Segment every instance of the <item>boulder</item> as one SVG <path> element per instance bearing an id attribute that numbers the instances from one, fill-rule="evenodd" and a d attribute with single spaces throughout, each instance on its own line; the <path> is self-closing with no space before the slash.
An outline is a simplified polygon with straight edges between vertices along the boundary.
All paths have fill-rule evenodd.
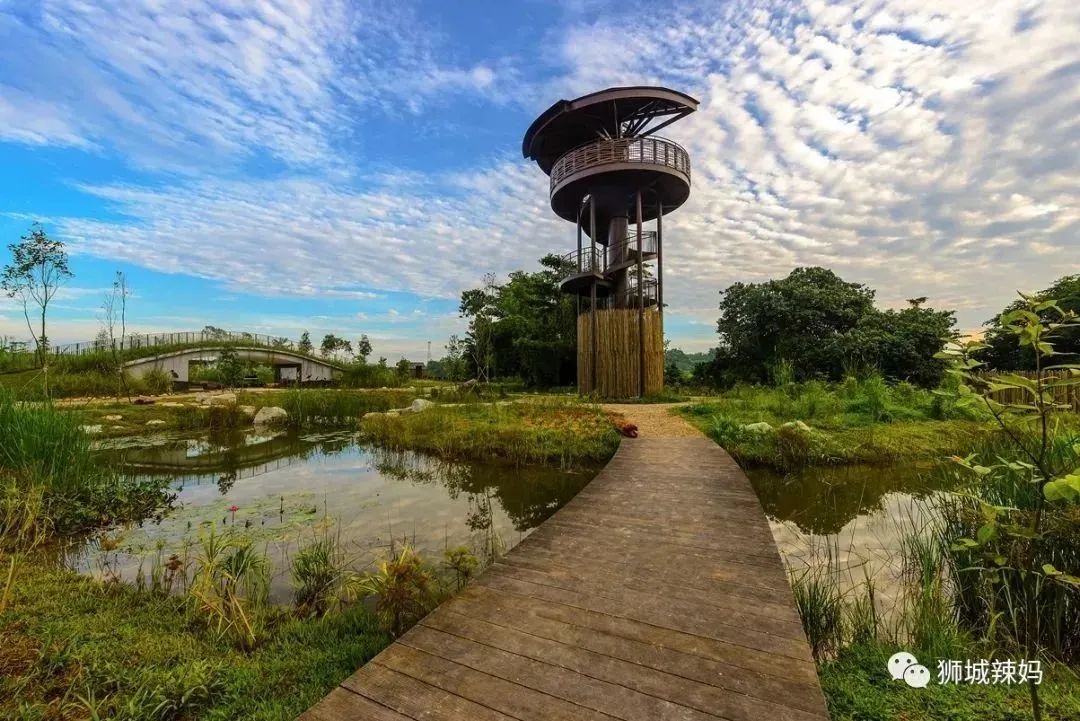
<path id="1" fill-rule="evenodd" d="M 123 420 L 123 416 L 119 414 L 113 414 L 104 416 L 104 420 L 112 422 Z"/>
<path id="2" fill-rule="evenodd" d="M 772 433 L 775 429 L 768 422 L 758 422 L 756 423 L 746 424 L 741 426 L 741 430 L 751 434 L 764 435 Z"/>
<path id="3" fill-rule="evenodd" d="M 133 404 L 138 405 L 151 405 L 155 403 L 155 399 L 145 396 L 139 396 L 133 400 Z"/>
<path id="4" fill-rule="evenodd" d="M 163 407 L 174 408 L 185 407 L 186 404 L 178 402 L 163 402 L 158 404 L 159 406 Z"/>
<path id="5" fill-rule="evenodd" d="M 258 410 L 254 417 L 254 424 L 257 426 L 280 425 L 287 423 L 289 417 L 287 411 L 283 408 L 271 406 L 267 406 Z"/>
<path id="6" fill-rule="evenodd" d="M 158 427 L 166 425 L 166 421 L 159 419 L 154 419 L 147 421 L 145 425 L 148 427 Z"/>
<path id="7" fill-rule="evenodd" d="M 414 413 L 421 412 L 430 408 L 436 405 L 432 401 L 420 398 L 413 401 L 409 407 L 409 411 Z"/>
<path id="8" fill-rule="evenodd" d="M 255 406 L 249 405 L 242 405 L 238 407 L 242 413 L 250 419 L 254 419 L 257 414 L 257 410 Z"/>
<path id="9" fill-rule="evenodd" d="M 233 405 L 237 403 L 237 397 L 235 393 L 222 393 L 209 396 L 203 402 L 210 406 L 222 406 Z"/>
<path id="10" fill-rule="evenodd" d="M 783 429 L 789 429 L 808 434 L 812 432 L 812 428 L 800 420 L 783 423 L 781 427 Z"/>
<path id="11" fill-rule="evenodd" d="M 385 415 L 383 412 L 367 412 L 361 416 L 361 421 Z"/>

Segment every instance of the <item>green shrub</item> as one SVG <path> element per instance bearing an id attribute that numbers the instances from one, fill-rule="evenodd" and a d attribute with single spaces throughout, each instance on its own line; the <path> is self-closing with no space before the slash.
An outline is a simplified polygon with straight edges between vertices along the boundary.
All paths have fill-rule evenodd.
<path id="1" fill-rule="evenodd" d="M 140 379 L 142 388 L 148 393 L 156 395 L 171 392 L 173 380 L 170 373 L 160 368 L 153 368 L 143 374 Z"/>

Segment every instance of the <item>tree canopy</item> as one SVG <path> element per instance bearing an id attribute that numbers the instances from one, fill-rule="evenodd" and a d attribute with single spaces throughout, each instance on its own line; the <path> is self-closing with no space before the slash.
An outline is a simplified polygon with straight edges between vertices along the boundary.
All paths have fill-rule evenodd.
<path id="1" fill-rule="evenodd" d="M 721 291 L 720 314 L 717 327 L 720 341 L 714 361 L 699 368 L 697 375 L 724 384 L 740 381 L 768 382 L 780 364 L 789 364 L 799 380 L 815 378 L 838 379 L 852 369 L 875 368 L 887 377 L 929 386 L 939 383 L 945 368 L 943 362 L 933 357 L 943 347 L 955 322 L 954 313 L 923 307 L 926 298 L 912 299 L 903 310 L 879 310 L 874 306 L 875 291 L 863 284 L 846 282 L 832 271 L 821 267 L 795 268 L 786 278 L 759 283 L 736 283 Z"/>
<path id="2" fill-rule="evenodd" d="M 491 277 L 483 287 L 464 291 L 458 312 L 470 322 L 462 354 L 468 374 L 478 378 L 517 377 L 533 387 L 572 384 L 576 374 L 575 335 L 576 308 L 573 297 L 559 292 L 558 280 L 565 261 L 554 255 L 548 255 L 539 260 L 543 270 L 536 272 L 517 271 L 510 274 L 506 283 L 498 284 Z"/>
<path id="3" fill-rule="evenodd" d="M 1016 335 L 1003 325 L 1002 318 L 1014 311 L 1026 307 L 1025 300 L 1018 298 L 985 323 L 986 329 L 985 343 L 990 346 L 979 354 L 978 359 L 994 370 L 1030 370 L 1035 368 L 1035 357 L 1032 349 L 1017 342 Z M 1080 274 L 1062 276 L 1047 288 L 1035 294 L 1033 299 L 1039 302 L 1052 299 L 1057 300 L 1060 309 L 1080 313 Z M 1080 355 L 1080 328 L 1066 328 L 1054 344 L 1055 353 L 1063 356 L 1062 362 L 1075 362 Z"/>

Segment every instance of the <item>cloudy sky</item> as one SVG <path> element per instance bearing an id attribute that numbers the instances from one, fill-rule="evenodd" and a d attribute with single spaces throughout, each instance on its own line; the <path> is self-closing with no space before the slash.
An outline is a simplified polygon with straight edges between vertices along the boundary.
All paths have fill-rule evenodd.
<path id="1" fill-rule="evenodd" d="M 880 302 L 893 307 L 916 295 L 957 310 L 962 328 L 976 327 L 1020 290 L 1040 289 L 1062 274 L 1080 272 L 1080 4 L 1072 0 L 914 0 L 635 2 L 598 0 L 457 2 L 298 0 L 41 0 L 0 0 L 0 241 L 13 242 L 36 219 L 69 244 L 75 278 L 58 303 L 54 340 L 82 340 L 95 335 L 103 292 L 115 270 L 124 270 L 135 290 L 131 313 L 138 330 L 189 330 L 208 325 L 293 336 L 304 330 L 372 336 L 377 354 L 421 356 L 428 340 L 438 356 L 447 335 L 460 329 L 456 296 L 488 274 L 535 268 L 540 255 L 574 246 L 573 227 L 555 218 L 546 202 L 546 177 L 519 156 L 521 136 L 534 116 L 554 101 L 611 85 L 666 84 L 700 98 L 700 111 L 667 130 L 693 155 L 692 199 L 664 224 L 669 333 L 675 345 L 698 351 L 713 344 L 718 290 L 731 283 L 780 277 L 798 265 L 823 265 L 877 288 Z M 20 312 L 0 303 L 0 334 L 27 336 Z"/>

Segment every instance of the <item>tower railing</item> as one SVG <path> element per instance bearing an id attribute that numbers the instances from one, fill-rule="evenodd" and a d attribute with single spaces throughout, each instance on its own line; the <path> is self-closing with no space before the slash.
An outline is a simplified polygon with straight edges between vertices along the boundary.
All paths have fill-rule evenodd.
<path id="1" fill-rule="evenodd" d="M 645 278 L 642 282 L 642 298 L 644 305 L 656 305 L 658 298 L 658 285 L 655 278 Z M 626 288 L 622 305 L 626 307 L 636 307 L 638 296 L 638 286 L 636 278 L 632 277 Z M 616 305 L 618 302 L 613 296 L 610 301 Z"/>
<path id="2" fill-rule="evenodd" d="M 685 174 L 688 183 L 690 179 L 690 160 L 687 151 L 675 142 L 664 138 L 649 136 L 641 138 L 621 139 L 602 139 L 579 146 L 567 152 L 556 160 L 550 173 L 550 191 L 554 192 L 561 182 L 579 172 L 601 165 L 621 163 L 637 163 L 667 167 Z"/>
<path id="3" fill-rule="evenodd" d="M 599 246 L 592 248 L 587 247 L 559 256 L 565 264 L 565 270 L 559 274 L 559 280 L 575 275 L 586 273 L 605 275 L 614 258 L 621 257 L 628 261 L 635 261 L 638 250 L 638 239 L 636 231 L 627 235 L 626 239 L 609 247 Z M 641 246 L 643 254 L 651 257 L 657 253 L 657 240 L 656 231 L 642 231 Z"/>

